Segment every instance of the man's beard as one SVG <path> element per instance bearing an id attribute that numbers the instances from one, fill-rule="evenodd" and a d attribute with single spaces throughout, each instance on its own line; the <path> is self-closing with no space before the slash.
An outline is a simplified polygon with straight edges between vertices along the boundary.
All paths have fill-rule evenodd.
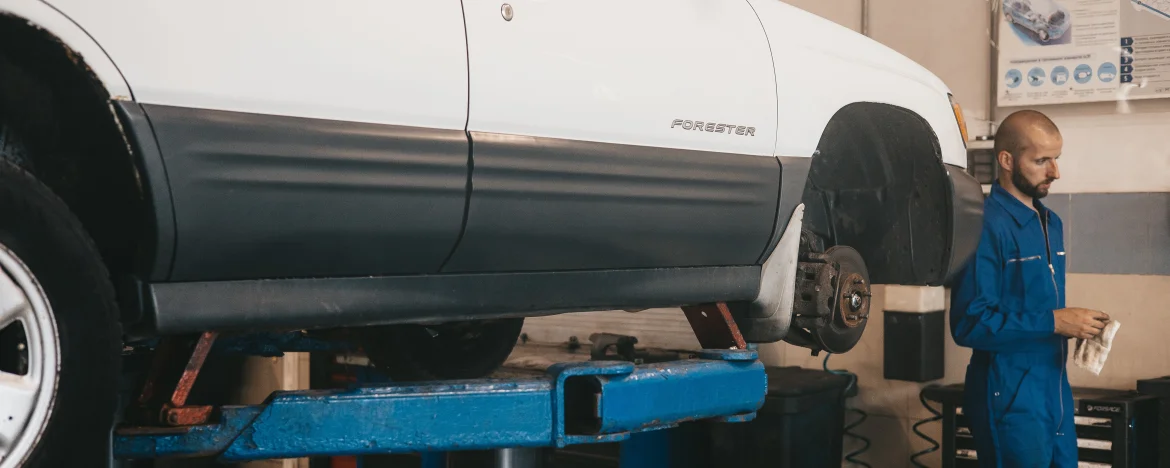
<path id="1" fill-rule="evenodd" d="M 1017 163 L 1013 169 L 1011 179 L 1014 186 L 1024 194 L 1034 199 L 1040 199 L 1045 197 L 1049 194 L 1047 189 L 1040 189 L 1040 185 L 1053 182 L 1055 179 L 1047 179 L 1035 185 L 1030 184 L 1023 176 Z"/>

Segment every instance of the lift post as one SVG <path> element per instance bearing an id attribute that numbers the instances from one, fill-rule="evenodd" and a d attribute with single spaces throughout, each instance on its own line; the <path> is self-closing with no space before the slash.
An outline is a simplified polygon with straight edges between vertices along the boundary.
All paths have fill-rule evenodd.
<path id="1" fill-rule="evenodd" d="M 733 345 L 728 349 L 704 349 L 690 359 L 639 365 L 623 361 L 594 361 L 556 364 L 539 377 L 515 379 L 484 379 L 414 383 L 409 385 L 363 386 L 348 389 L 275 392 L 261 405 L 220 407 L 211 422 L 179 427 L 120 427 L 114 434 L 114 457 L 122 460 L 179 457 L 216 457 L 225 462 L 317 456 L 369 455 L 391 453 L 427 453 L 462 450 L 535 448 L 626 441 L 635 433 L 671 428 L 690 421 L 749 422 L 764 402 L 767 388 L 766 375 L 755 350 Z M 718 330 L 695 331 L 707 342 L 717 342 L 714 336 L 728 333 L 723 342 L 743 343 L 733 321 L 715 320 Z M 726 313 L 724 305 L 704 310 Z M 704 321 L 691 320 L 696 328 Z"/>

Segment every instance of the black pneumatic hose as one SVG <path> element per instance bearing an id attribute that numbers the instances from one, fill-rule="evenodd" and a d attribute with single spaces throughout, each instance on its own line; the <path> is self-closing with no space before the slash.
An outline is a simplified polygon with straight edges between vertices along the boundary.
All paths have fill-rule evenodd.
<path id="1" fill-rule="evenodd" d="M 940 444 L 919 430 L 920 426 L 933 422 L 940 421 L 943 417 L 942 413 L 931 406 L 928 402 L 925 396 L 925 391 L 929 388 L 935 387 L 938 385 L 931 385 L 925 387 L 920 391 L 919 396 L 920 401 L 927 410 L 934 415 L 934 417 L 922 420 L 912 426 L 913 431 L 921 438 L 930 443 L 932 447 L 917 452 L 910 457 L 912 464 L 918 468 L 929 468 L 917 461 L 917 458 L 934 452 L 940 450 Z"/>
<path id="2" fill-rule="evenodd" d="M 844 434 L 855 439 L 859 440 L 863 443 L 862 447 L 845 455 L 844 459 L 849 462 L 867 468 L 873 468 L 868 463 L 856 459 L 856 457 L 867 451 L 871 445 L 869 439 L 851 431 L 859 426 L 869 417 L 865 411 L 855 408 L 850 408 L 849 411 L 860 415 L 860 417 L 852 423 L 844 427 Z M 823 362 L 823 368 L 826 372 L 849 377 L 850 381 L 842 393 L 843 395 L 848 393 L 855 386 L 858 379 L 856 375 L 850 372 L 842 370 L 830 370 L 827 366 L 828 359 L 832 354 L 828 352 Z"/>

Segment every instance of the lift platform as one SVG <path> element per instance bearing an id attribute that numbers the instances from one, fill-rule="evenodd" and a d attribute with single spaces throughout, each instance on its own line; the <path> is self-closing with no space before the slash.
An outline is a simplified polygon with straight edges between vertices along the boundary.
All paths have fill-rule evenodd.
<path id="1" fill-rule="evenodd" d="M 187 393 L 216 337 L 215 333 L 203 333 L 171 397 L 158 410 L 160 424 L 117 427 L 113 439 L 115 459 L 128 460 L 180 457 L 213 457 L 225 462 L 304 457 L 443 452 L 486 449 L 507 450 L 625 441 L 638 434 L 670 428 L 692 421 L 741 422 L 752 420 L 765 400 L 767 385 L 764 368 L 753 346 L 746 345 L 724 303 L 683 308 L 703 349 L 684 359 L 642 365 L 620 360 L 598 360 L 553 364 L 540 377 L 427 382 L 398 385 L 360 386 L 338 390 L 275 391 L 262 405 L 209 407 L 184 405 Z M 148 384 L 141 398 L 148 399 L 153 391 Z"/>

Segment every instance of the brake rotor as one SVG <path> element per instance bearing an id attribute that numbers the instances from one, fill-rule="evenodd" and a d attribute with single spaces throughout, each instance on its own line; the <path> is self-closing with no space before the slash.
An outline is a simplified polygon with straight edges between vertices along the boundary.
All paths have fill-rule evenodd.
<path id="1" fill-rule="evenodd" d="M 871 295 L 868 271 L 863 260 L 857 251 L 847 246 L 835 246 L 828 249 L 824 254 L 828 261 L 838 271 L 834 276 L 833 293 L 826 305 L 828 310 L 820 311 L 822 316 L 827 318 L 820 327 L 810 330 L 818 344 L 826 351 L 832 353 L 844 353 L 853 348 L 860 339 L 868 321 Z"/>

